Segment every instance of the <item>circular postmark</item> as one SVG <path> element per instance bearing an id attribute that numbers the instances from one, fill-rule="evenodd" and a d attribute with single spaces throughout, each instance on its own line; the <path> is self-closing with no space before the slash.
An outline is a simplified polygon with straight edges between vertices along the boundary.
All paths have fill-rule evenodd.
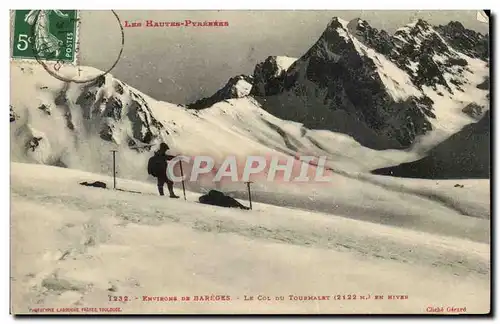
<path id="1" fill-rule="evenodd" d="M 33 55 L 38 63 L 43 66 L 46 71 L 52 76 L 57 79 L 64 82 L 87 83 L 91 82 L 109 73 L 116 66 L 120 59 L 124 48 L 124 30 L 119 17 L 115 11 L 111 10 L 120 27 L 121 41 L 120 49 L 116 58 L 111 66 L 103 72 L 97 75 L 85 78 L 68 77 L 58 73 L 62 66 L 69 63 L 61 59 L 49 61 L 44 59 L 40 54 L 50 49 L 50 39 L 46 40 L 46 36 L 36 29 L 42 26 L 48 29 L 49 21 L 44 22 L 38 19 L 47 19 L 43 17 L 40 17 L 42 10 L 39 10 L 35 15 L 34 22 L 31 29 L 32 37 L 33 41 L 31 43 Z M 78 24 L 79 18 L 72 18 L 77 20 Z"/>

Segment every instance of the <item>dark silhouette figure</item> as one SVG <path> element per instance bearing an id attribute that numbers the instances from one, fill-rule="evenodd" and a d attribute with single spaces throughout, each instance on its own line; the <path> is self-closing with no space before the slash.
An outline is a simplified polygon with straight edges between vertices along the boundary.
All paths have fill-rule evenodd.
<path id="1" fill-rule="evenodd" d="M 164 184 L 166 183 L 171 198 L 180 198 L 173 192 L 173 181 L 167 177 L 167 169 L 168 161 L 172 160 L 175 157 L 166 153 L 169 148 L 166 143 L 161 143 L 159 150 L 155 152 L 153 157 L 151 157 L 148 163 L 148 173 L 156 177 L 159 194 L 164 197 Z"/>

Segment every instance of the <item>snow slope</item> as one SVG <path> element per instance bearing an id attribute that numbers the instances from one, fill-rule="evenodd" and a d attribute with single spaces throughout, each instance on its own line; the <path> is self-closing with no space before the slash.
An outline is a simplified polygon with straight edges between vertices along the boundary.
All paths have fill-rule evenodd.
<path id="1" fill-rule="evenodd" d="M 264 111 L 258 102 L 249 97 L 221 101 L 210 108 L 200 111 L 192 110 L 176 105 L 156 100 L 127 85 L 107 74 L 100 84 L 84 85 L 62 82 L 50 76 L 39 64 L 11 63 L 11 114 L 16 116 L 11 122 L 11 161 L 48 164 L 107 174 L 111 173 L 111 149 L 117 149 L 118 173 L 122 177 L 146 180 L 145 165 L 150 153 L 147 147 L 139 150 L 132 148 L 166 141 L 174 153 L 187 155 L 208 154 L 219 160 L 229 154 L 244 156 L 251 154 L 274 155 L 285 153 L 291 155 L 304 154 L 325 155 L 335 161 L 335 169 L 363 171 L 417 159 L 419 155 L 393 150 L 379 152 L 363 147 L 349 136 L 325 131 L 308 130 L 299 123 L 281 120 Z M 82 75 L 98 75 L 101 71 L 91 68 L 80 67 Z M 106 105 L 111 102 L 121 102 L 120 108 Z M 89 100 L 82 102 L 87 93 L 96 94 Z M 39 108 L 43 106 L 50 108 L 50 114 Z"/>
<path id="2" fill-rule="evenodd" d="M 84 187 L 77 184 L 84 180 L 101 180 L 111 184 L 110 177 L 78 171 L 39 165 L 12 163 L 11 261 L 12 309 L 15 313 L 28 313 L 30 308 L 51 307 L 119 307 L 125 313 L 424 313 L 429 306 L 466 307 L 466 313 L 485 313 L 489 311 L 490 283 L 490 267 L 489 244 L 462 237 L 439 235 L 319 213 L 255 203 L 253 211 L 243 211 L 202 205 L 194 202 L 198 195 L 188 191 L 188 201 L 167 199 L 153 194 L 155 189 L 151 184 L 118 179 L 120 189 L 140 191 L 144 194 Z M 191 296 L 212 294 L 230 296 L 231 302 L 143 302 L 142 296 Z M 370 300 L 289 301 L 290 293 L 297 296 L 324 295 L 372 295 Z M 285 296 L 285 301 L 244 301 L 244 296 Z M 129 296 L 131 302 L 109 302 L 109 296 Z M 407 295 L 407 300 L 388 300 L 387 295 Z M 373 300 L 374 294 L 385 295 L 385 300 Z"/>
<path id="3" fill-rule="evenodd" d="M 354 171 L 367 171 L 372 165 L 389 165 L 394 161 L 406 161 L 417 158 L 417 154 L 395 150 L 376 151 L 362 146 L 351 137 L 343 134 L 326 131 L 308 129 L 300 123 L 279 119 L 261 108 L 260 104 L 250 96 L 246 98 L 234 99 L 218 103 L 209 108 L 199 112 L 198 116 L 207 124 L 199 127 L 204 130 L 208 124 L 218 127 L 217 131 L 221 133 L 231 132 L 233 140 L 239 141 L 241 139 L 250 143 L 254 143 L 252 148 L 245 150 L 246 145 L 235 142 L 233 152 L 240 152 L 244 154 L 255 154 L 273 152 L 278 152 L 293 156 L 298 155 L 326 156 L 330 162 L 329 166 L 335 170 Z"/>
<path id="4" fill-rule="evenodd" d="M 234 155 L 240 161 L 249 155 L 278 156 L 314 155 L 327 157 L 327 167 L 331 169 L 331 182 L 324 184 L 266 182 L 267 170 L 252 180 L 256 200 L 280 206 L 295 207 L 369 221 L 447 235 L 455 235 L 481 242 L 489 242 L 489 200 L 489 181 L 478 181 L 464 189 L 456 189 L 453 182 L 425 182 L 430 188 L 424 193 L 413 189 L 403 190 L 400 180 L 392 179 L 381 184 L 378 177 L 367 176 L 368 170 L 418 159 L 416 153 L 393 150 L 375 151 L 362 146 L 346 135 L 323 131 L 311 131 L 296 123 L 279 119 L 266 112 L 250 97 L 234 99 L 218 103 L 210 108 L 198 111 L 155 100 L 122 83 L 121 99 L 125 102 L 132 96 L 140 96 L 147 105 L 135 106 L 137 111 L 148 111 L 162 126 L 156 140 L 166 140 L 174 154 L 212 156 L 219 165 L 225 156 Z M 109 175 L 113 174 L 111 149 L 117 149 L 117 173 L 119 177 L 154 182 L 146 173 L 146 162 L 151 153 L 130 148 L 126 140 L 137 121 L 125 118 L 111 121 L 115 127 L 113 137 L 117 142 L 104 141 L 87 127 L 110 121 L 105 118 L 85 119 L 80 105 L 74 103 L 81 94 L 80 86 L 73 84 L 69 86 L 47 75 L 39 65 L 29 65 L 30 71 L 22 71 L 24 65 L 12 65 L 12 106 L 18 117 L 11 125 L 11 161 L 56 165 Z M 32 141 L 18 133 L 29 126 L 44 134 L 44 138 L 33 152 L 25 146 Z M 211 180 L 211 174 L 197 182 L 187 182 L 188 189 L 201 192 L 217 187 Z M 239 197 L 245 195 L 246 187 L 241 183 L 231 183 L 226 180 L 217 186 Z M 109 90 L 108 96 L 114 99 L 114 92 L 108 87 L 119 82 L 108 74 L 98 91 Z M 50 116 L 40 110 L 34 101 L 42 99 L 53 108 Z M 64 109 L 71 109 L 75 130 L 68 129 L 64 117 Z M 56 105 L 54 99 L 63 91 L 68 103 Z M 471 200 L 461 204 L 461 195 L 478 197 L 477 201 Z M 35 159 L 32 154 L 49 155 L 49 160 Z M 185 164 L 185 173 L 189 176 L 192 164 Z M 398 217 L 391 216 L 393 208 L 398 208 Z"/>

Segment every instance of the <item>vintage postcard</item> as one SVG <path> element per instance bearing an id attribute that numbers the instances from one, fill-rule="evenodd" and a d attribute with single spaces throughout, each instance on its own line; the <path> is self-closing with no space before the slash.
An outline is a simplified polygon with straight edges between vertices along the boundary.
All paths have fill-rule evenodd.
<path id="1" fill-rule="evenodd" d="M 439 315 L 486 314 L 491 312 L 490 91 L 490 35 L 489 11 L 400 11 L 334 10 L 273 11 L 45 10 L 11 10 L 10 55 L 11 256 L 10 261 L 11 314 L 18 314 L 416 314 Z"/>

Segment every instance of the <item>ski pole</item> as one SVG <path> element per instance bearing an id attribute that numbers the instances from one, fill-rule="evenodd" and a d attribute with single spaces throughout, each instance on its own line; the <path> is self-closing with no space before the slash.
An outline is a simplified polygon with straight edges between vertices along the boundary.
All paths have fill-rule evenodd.
<path id="1" fill-rule="evenodd" d="M 117 152 L 116 150 L 112 150 L 113 160 L 113 189 L 116 189 L 116 160 L 115 153 Z"/>
<path id="2" fill-rule="evenodd" d="M 250 210 L 252 210 L 252 203 L 251 196 L 250 183 L 252 182 L 246 182 L 248 191 L 249 202 L 250 206 Z"/>
<path id="3" fill-rule="evenodd" d="M 184 177 L 182 164 L 182 160 L 178 161 L 180 162 L 180 169 L 182 181 L 182 185 L 184 198 L 186 201 L 186 194 L 185 192 Z"/>

